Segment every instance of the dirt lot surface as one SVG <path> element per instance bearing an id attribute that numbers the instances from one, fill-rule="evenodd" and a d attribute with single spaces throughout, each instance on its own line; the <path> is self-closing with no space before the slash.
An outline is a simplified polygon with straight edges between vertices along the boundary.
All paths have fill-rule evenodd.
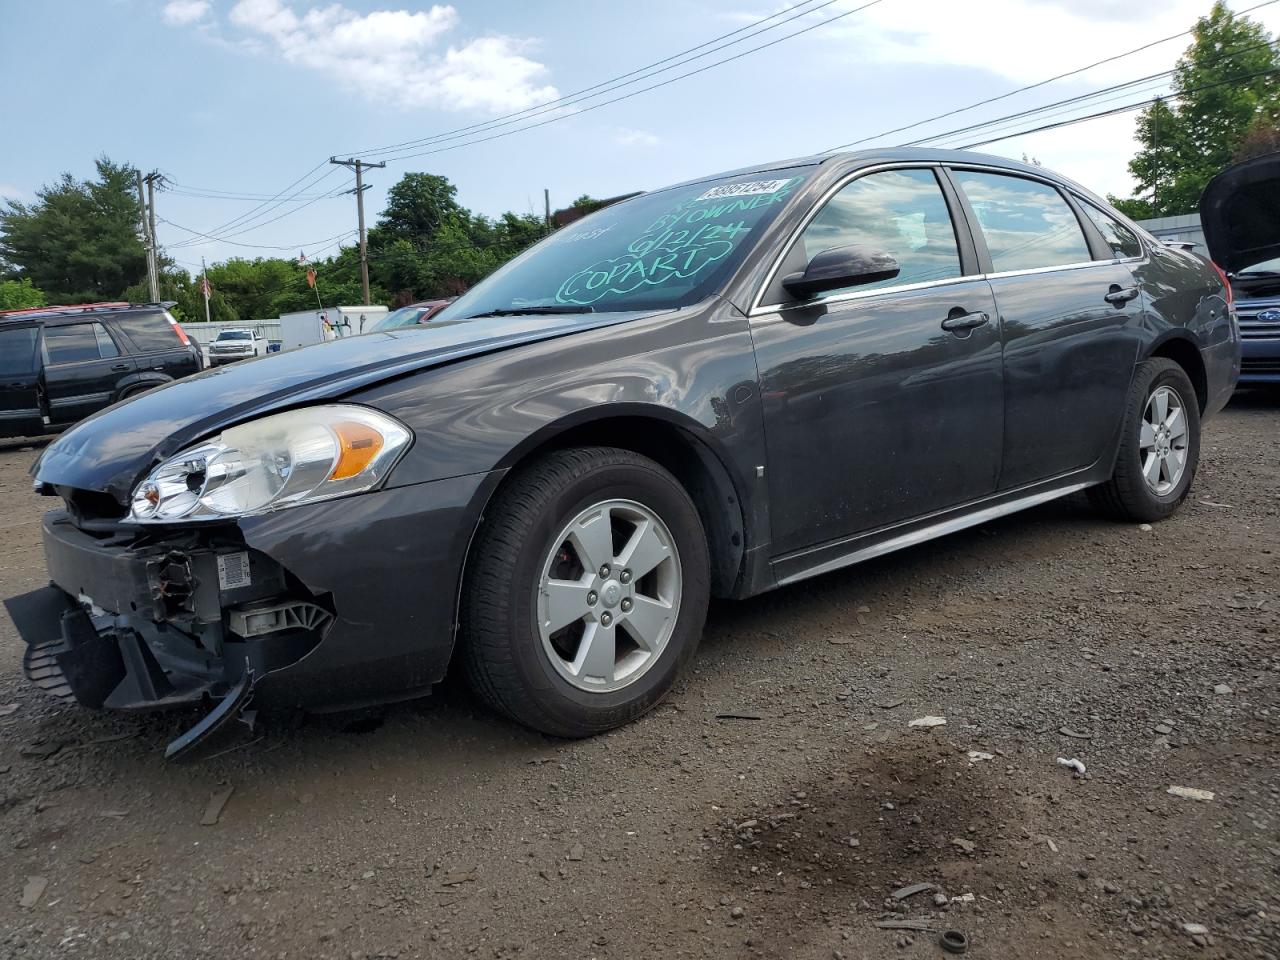
<path id="1" fill-rule="evenodd" d="M 1245 395 L 1206 429 L 1201 475 L 1182 512 L 1152 529 L 1102 522 L 1074 498 L 751 601 L 714 607 L 696 667 L 655 714 L 612 734 L 576 744 L 541 738 L 484 713 L 453 683 L 425 702 L 229 735 L 198 761 L 166 766 L 160 751 L 190 716 L 112 717 L 50 702 L 20 680 L 20 640 L 0 613 L 0 957 L 595 957 L 942 958 L 936 933 L 878 929 L 877 921 L 915 920 L 965 933 L 975 958 L 1280 958 L 1280 395 Z M 0 449 L 0 596 L 44 583 L 38 519 L 43 507 L 24 474 L 37 452 L 15 445 Z M 1170 785 L 1213 791 L 1211 802 L 1169 795 Z M 921 882 L 937 887 L 896 901 L 894 890 Z M 1083 776 L 1058 764 L 1057 757 L 1084 761 Z M 944 726 L 909 727 L 924 716 L 946 717 Z"/>

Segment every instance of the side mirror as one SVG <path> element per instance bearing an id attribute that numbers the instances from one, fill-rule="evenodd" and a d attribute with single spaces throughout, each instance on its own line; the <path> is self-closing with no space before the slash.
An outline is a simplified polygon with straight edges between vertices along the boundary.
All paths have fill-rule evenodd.
<path id="1" fill-rule="evenodd" d="M 790 274 L 782 280 L 783 288 L 800 299 L 810 299 L 825 291 L 872 283 L 896 277 L 900 272 L 900 265 L 890 254 L 855 245 L 825 249 L 812 258 L 803 272 Z"/>

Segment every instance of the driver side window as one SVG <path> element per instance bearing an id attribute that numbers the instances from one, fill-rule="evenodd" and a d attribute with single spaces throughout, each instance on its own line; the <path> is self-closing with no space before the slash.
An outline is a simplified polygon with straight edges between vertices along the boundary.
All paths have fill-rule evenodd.
<path id="1" fill-rule="evenodd" d="M 936 175 L 930 169 L 888 170 L 859 177 L 843 187 L 809 223 L 788 254 L 764 302 L 777 303 L 793 300 L 781 287 L 780 279 L 803 268 L 814 256 L 830 248 L 857 244 L 876 252 L 888 253 L 898 261 L 901 273 L 895 278 L 828 292 L 823 296 L 948 279 L 962 276 L 960 254 L 952 219 Z"/>

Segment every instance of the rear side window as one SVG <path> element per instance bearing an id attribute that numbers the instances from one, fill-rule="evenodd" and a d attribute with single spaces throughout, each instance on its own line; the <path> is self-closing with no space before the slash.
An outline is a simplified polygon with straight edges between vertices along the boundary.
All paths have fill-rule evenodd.
<path id="1" fill-rule="evenodd" d="M 801 270 L 812 257 L 835 246 L 858 245 L 893 256 L 901 266 L 898 277 L 850 289 L 864 290 L 941 280 L 961 276 L 962 271 L 955 231 L 944 195 L 934 173 L 929 169 L 884 171 L 857 178 L 839 191 L 807 225 L 798 242 L 802 252 L 793 250 L 782 273 L 790 269 Z M 781 299 L 789 298 L 779 289 Z"/>
<path id="2" fill-rule="evenodd" d="M 104 359 L 118 356 L 119 352 L 100 323 L 83 323 L 63 326 L 46 327 L 44 337 L 44 346 L 47 362 L 54 365 Z"/>
<path id="3" fill-rule="evenodd" d="M 1139 239 L 1132 231 L 1110 215 L 1100 210 L 1086 201 L 1080 201 L 1081 205 L 1087 215 L 1100 232 L 1107 245 L 1117 259 L 1137 258 L 1143 256 L 1143 248 Z"/>
<path id="4" fill-rule="evenodd" d="M 0 330 L 0 376 L 8 376 L 29 373 L 35 368 L 35 349 L 38 331 L 37 327 L 31 326 L 16 329 Z"/>
<path id="5" fill-rule="evenodd" d="M 140 352 L 148 352 L 174 349 L 180 347 L 181 343 L 174 329 L 162 311 L 152 312 L 132 312 L 112 315 L 111 322 L 117 329 L 121 330 Z"/>
<path id="6" fill-rule="evenodd" d="M 1006 272 L 1058 266 L 1091 261 L 1092 256 L 1076 215 L 1059 192 L 1050 185 L 1020 177 L 961 170 L 953 174 L 968 199 L 986 241 L 995 272 Z"/>

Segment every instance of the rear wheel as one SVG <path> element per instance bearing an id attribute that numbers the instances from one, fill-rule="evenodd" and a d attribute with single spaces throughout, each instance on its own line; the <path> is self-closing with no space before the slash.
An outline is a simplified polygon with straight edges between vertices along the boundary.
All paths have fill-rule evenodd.
<path id="1" fill-rule="evenodd" d="M 677 480 L 657 463 L 628 451 L 611 448 L 581 448 L 550 453 L 511 479 L 496 499 L 473 546 L 464 588 L 461 651 L 471 685 L 491 706 L 522 723 L 546 733 L 568 737 L 588 736 L 619 726 L 647 712 L 663 698 L 695 650 L 704 624 L 709 592 L 709 563 L 704 532 L 695 506 Z"/>
<path id="2" fill-rule="evenodd" d="M 1200 418 L 1195 390 L 1182 367 L 1170 359 L 1155 358 L 1139 363 L 1129 393 L 1121 443 L 1114 472 L 1110 481 L 1089 491 L 1091 500 L 1107 514 L 1122 520 L 1150 522 L 1166 518 L 1175 511 L 1188 494 L 1197 469 L 1200 446 Z"/>

